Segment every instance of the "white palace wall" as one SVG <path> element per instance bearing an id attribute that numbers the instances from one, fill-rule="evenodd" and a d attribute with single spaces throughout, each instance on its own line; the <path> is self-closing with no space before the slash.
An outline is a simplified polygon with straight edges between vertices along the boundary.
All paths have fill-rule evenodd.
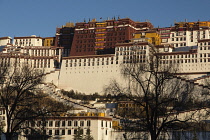
<path id="1" fill-rule="evenodd" d="M 67 67 L 66 68 L 65 60 L 62 61 L 62 66 L 60 70 L 60 74 L 58 77 L 58 84 L 57 86 L 62 89 L 69 90 L 73 89 L 73 90 L 86 93 L 87 94 L 98 92 L 99 93 L 103 93 L 103 90 L 107 84 L 108 86 L 112 80 L 115 80 L 123 82 L 120 71 L 120 64 L 116 64 L 116 60 L 113 61 L 113 64 L 111 64 L 111 60 L 108 61 L 108 65 L 104 63 L 102 66 L 102 58 L 99 58 L 100 62 L 93 62 L 95 66 L 92 65 L 92 62 L 90 66 L 84 66 L 84 64 L 80 66 L 79 67 L 79 62 L 76 62 L 77 66 Z M 81 59 L 84 62 L 84 61 L 87 58 Z M 105 59 L 107 58 L 111 58 L 109 57 L 105 57 Z M 99 63 L 99 65 L 98 65 L 95 63 Z M 115 58 L 117 57 L 112 57 Z"/>
<path id="2" fill-rule="evenodd" d="M 123 63 L 126 63 L 130 61 L 135 57 L 144 61 L 144 63 L 147 55 L 148 57 L 149 53 L 149 46 L 144 44 L 144 45 L 129 46 L 130 44 L 126 46 L 124 46 L 116 47 L 116 51 L 114 55 L 97 55 L 93 56 L 73 57 L 69 57 L 63 58 L 61 67 L 59 72 L 55 72 L 59 75 L 55 78 L 56 74 L 50 75 L 46 78 L 49 80 L 53 81 L 53 83 L 61 89 L 67 90 L 71 90 L 72 89 L 76 91 L 83 92 L 87 94 L 98 92 L 99 94 L 103 94 L 106 87 L 106 86 L 110 85 L 113 80 L 116 80 L 121 86 L 125 86 L 127 82 L 126 81 L 121 74 L 121 68 Z M 58 77 L 57 82 L 54 82 L 56 79 Z"/>

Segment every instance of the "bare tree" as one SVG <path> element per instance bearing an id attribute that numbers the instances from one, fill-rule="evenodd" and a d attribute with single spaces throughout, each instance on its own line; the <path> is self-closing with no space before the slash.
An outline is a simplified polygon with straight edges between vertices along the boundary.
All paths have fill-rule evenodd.
<path id="1" fill-rule="evenodd" d="M 158 55 L 154 55 L 149 57 L 146 63 L 140 63 L 134 60 L 130 63 L 124 64 L 122 66 L 122 73 L 123 77 L 127 80 L 127 86 L 122 87 L 118 82 L 114 81 L 106 88 L 106 92 L 122 96 L 122 95 L 126 96 L 127 100 L 131 101 L 138 106 L 138 110 L 125 107 L 126 112 L 123 117 L 127 119 L 131 119 L 136 121 L 132 126 L 135 132 L 143 132 L 141 131 L 149 132 L 151 140 L 156 140 L 160 138 L 161 134 L 165 133 L 173 129 L 185 129 L 189 123 L 185 123 L 191 120 L 193 114 L 190 114 L 186 117 L 180 117 L 180 112 L 192 107 L 193 93 L 195 89 L 194 87 L 194 83 L 192 82 L 176 76 L 179 67 L 171 63 L 167 64 L 162 62 Z"/>
<path id="2" fill-rule="evenodd" d="M 75 130 L 76 132 L 74 136 L 74 140 L 83 140 L 83 136 L 84 138 L 83 133 L 83 129 L 79 127 L 76 129 Z"/>
<path id="3" fill-rule="evenodd" d="M 36 92 L 37 89 L 44 79 L 44 72 L 41 70 L 36 69 L 32 68 L 29 66 L 24 64 L 14 63 L 10 63 L 11 67 L 7 64 L 2 65 L 1 69 L 0 88 L 0 102 L 1 106 L 5 108 L 6 116 L 6 130 L 4 133 L 6 137 L 7 140 L 11 140 L 15 134 L 21 131 L 22 127 L 21 125 L 26 121 L 34 118 L 40 115 L 38 110 L 36 110 L 37 98 L 41 98 L 41 95 L 37 95 Z"/>

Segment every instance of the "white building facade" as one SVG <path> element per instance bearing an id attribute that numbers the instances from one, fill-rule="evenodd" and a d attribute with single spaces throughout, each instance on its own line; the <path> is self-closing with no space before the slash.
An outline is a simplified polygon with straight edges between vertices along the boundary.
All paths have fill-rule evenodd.
<path id="1" fill-rule="evenodd" d="M 50 136 L 49 140 L 58 140 L 62 139 L 63 140 L 67 140 L 74 139 L 75 135 L 76 135 L 79 127 L 84 138 L 87 134 L 87 131 L 89 128 L 90 132 L 90 136 L 91 136 L 96 140 L 112 140 L 112 118 L 108 117 L 92 116 L 75 116 L 63 117 L 57 116 L 59 117 L 49 117 L 45 118 L 45 121 L 37 119 L 36 121 L 32 123 L 28 123 L 30 127 L 36 130 L 38 130 L 43 127 L 44 128 L 42 133 L 45 135 L 49 135 Z M 28 133 L 23 135 L 29 135 L 34 132 L 29 129 L 25 132 Z"/>
<path id="2" fill-rule="evenodd" d="M 14 37 L 13 44 L 15 46 L 42 46 L 42 38 L 40 37 L 35 36 L 37 35 L 31 35 L 33 36 L 19 37 Z"/>

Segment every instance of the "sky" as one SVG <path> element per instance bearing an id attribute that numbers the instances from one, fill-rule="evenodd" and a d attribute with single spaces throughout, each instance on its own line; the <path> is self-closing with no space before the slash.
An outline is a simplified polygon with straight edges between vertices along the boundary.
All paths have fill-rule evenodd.
<path id="1" fill-rule="evenodd" d="M 56 27 L 60 27 L 67 22 L 84 22 L 82 21 L 95 18 L 100 21 L 115 17 L 126 18 L 128 17 L 135 21 L 149 21 L 156 27 L 167 27 L 173 25 L 175 21 L 179 22 L 187 20 L 188 21 L 210 21 L 210 0 L 0 0 L 0 37 L 8 36 L 12 37 L 17 36 L 26 36 L 35 35 L 43 37 L 48 37 L 55 36 Z"/>

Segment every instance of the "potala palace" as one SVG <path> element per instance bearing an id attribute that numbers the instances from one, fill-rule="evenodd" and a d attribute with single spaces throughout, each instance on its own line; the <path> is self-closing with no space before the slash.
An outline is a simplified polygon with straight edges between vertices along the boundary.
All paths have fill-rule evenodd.
<path id="1" fill-rule="evenodd" d="M 50 117 L 46 118 L 48 123 L 45 133 L 53 137 L 51 139 L 73 139 L 76 130 L 79 126 L 86 132 L 88 127 L 92 130 L 91 135 L 96 139 L 100 140 L 123 139 L 122 132 L 116 132 L 113 126 L 118 126 L 119 119 L 110 115 L 114 107 L 107 109 L 109 105 L 103 104 L 86 105 L 77 103 L 77 101 L 68 97 L 63 96 L 59 91 L 63 89 L 67 91 L 72 90 L 81 92 L 87 94 L 91 94 L 97 92 L 102 95 L 106 86 L 110 84 L 113 79 L 125 86 L 126 82 L 121 74 L 121 67 L 125 64 L 132 63 L 134 59 L 136 62 L 144 64 L 153 55 L 159 55 L 161 66 L 172 64 L 178 66 L 177 76 L 186 78 L 197 85 L 203 87 L 203 83 L 205 79 L 209 78 L 210 74 L 210 21 L 182 22 L 176 22 L 173 26 L 161 28 L 156 28 L 149 22 L 136 22 L 128 18 L 118 19 L 113 18 L 103 21 L 98 21 L 94 19 L 87 21 L 75 23 L 67 23 L 61 27 L 56 28 L 55 37 L 41 37 L 34 35 L 22 37 L 0 37 L 0 66 L 15 62 L 19 64 L 24 63 L 38 69 L 42 69 L 46 73 L 46 77 L 43 89 L 53 98 L 67 105 L 74 105 L 75 108 L 80 108 L 79 112 L 75 112 L 77 116 L 64 116 Z M 0 116 L 6 121 L 4 109 L 0 107 Z M 205 109 L 201 110 L 196 115 L 195 121 L 200 114 L 205 114 Z M 190 112 L 184 112 L 178 116 L 181 118 Z M 130 102 L 121 103 L 130 106 Z M 36 120 L 38 125 L 41 120 Z M 31 126 L 35 128 L 40 126 Z"/>
<path id="2" fill-rule="evenodd" d="M 179 66 L 179 75 L 186 75 L 192 80 L 199 83 L 209 75 L 210 61 L 210 21 L 184 22 L 179 22 L 174 24 L 174 26 L 162 28 L 154 28 L 150 22 L 135 22 L 128 18 L 124 19 L 115 19 L 103 21 L 97 21 L 94 19 L 88 22 L 68 23 L 60 28 L 56 28 L 56 32 L 55 37 L 48 37 L 44 38 L 35 36 L 35 35 L 23 37 L 1 37 L 0 40 L 1 52 L 0 56 L 3 62 L 8 62 L 12 60 L 29 64 L 36 68 L 44 69 L 47 74 L 46 83 L 52 83 L 61 89 L 68 90 L 72 90 L 70 89 L 88 94 L 96 92 L 103 93 L 103 88 L 111 82 L 114 79 L 123 83 L 123 80 L 120 71 L 121 65 L 124 63 L 128 63 L 135 57 L 140 63 L 144 63 L 146 58 L 150 55 L 151 49 L 156 49 L 163 65 L 171 63 L 178 64 Z"/>

